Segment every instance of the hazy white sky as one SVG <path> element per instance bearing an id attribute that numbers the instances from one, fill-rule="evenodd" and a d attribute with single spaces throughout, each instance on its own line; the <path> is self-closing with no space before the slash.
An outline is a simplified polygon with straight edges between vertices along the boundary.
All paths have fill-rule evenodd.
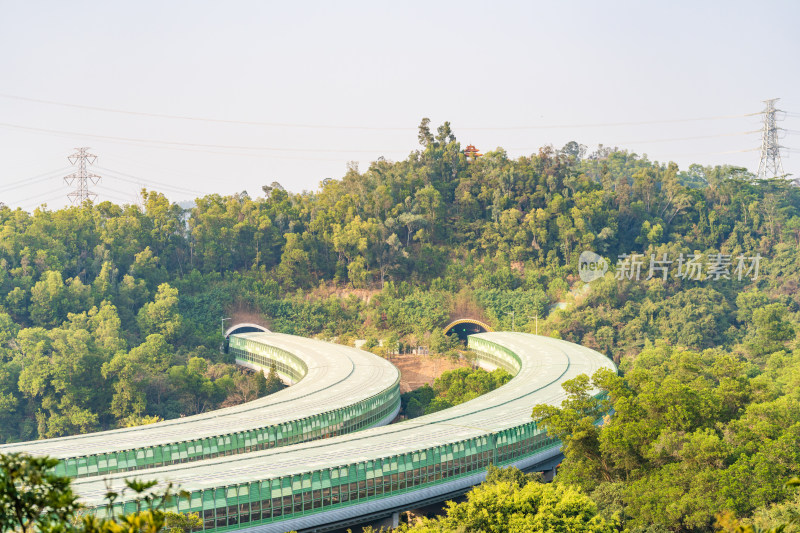
<path id="1" fill-rule="evenodd" d="M 260 186 L 276 180 L 292 191 L 317 188 L 322 179 L 341 177 L 352 159 L 364 169 L 379 156 L 398 161 L 417 148 L 417 124 L 426 115 L 436 125 L 449 119 L 459 140 L 485 151 L 502 146 L 514 157 L 538 151 L 539 146 L 577 141 L 593 149 L 600 143 L 620 146 L 658 161 L 741 165 L 756 171 L 759 158 L 759 136 L 760 116 L 741 116 L 762 110 L 765 98 L 780 97 L 779 107 L 789 112 L 781 126 L 800 132 L 800 72 L 798 68 L 800 3 L 792 0 L 767 2 L 425 2 L 316 2 L 216 1 L 57 2 L 0 0 L 0 202 L 29 209 L 45 201 L 51 209 L 65 205 L 68 188 L 60 177 L 70 172 L 66 158 L 77 146 L 90 146 L 99 157 L 94 171 L 104 178 L 94 189 L 102 199 L 131 202 L 142 185 L 162 190 L 175 202 L 206 193 L 261 192 Z M 783 153 L 784 170 L 800 176 L 800 151 Z M 47 104 L 7 96 L 142 113 L 137 115 Z M 163 118 L 148 113 L 260 123 L 244 124 Z M 787 133 L 783 145 L 800 150 L 800 133 Z M 709 117 L 734 117 L 696 121 L 676 121 Z"/>

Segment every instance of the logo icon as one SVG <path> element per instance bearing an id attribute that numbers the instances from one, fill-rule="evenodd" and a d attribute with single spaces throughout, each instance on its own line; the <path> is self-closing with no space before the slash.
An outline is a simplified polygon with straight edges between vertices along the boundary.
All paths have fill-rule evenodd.
<path id="1" fill-rule="evenodd" d="M 581 280 L 586 283 L 589 283 L 595 280 L 603 277 L 608 270 L 608 263 L 603 257 L 591 251 L 583 251 L 579 258 L 579 275 Z"/>

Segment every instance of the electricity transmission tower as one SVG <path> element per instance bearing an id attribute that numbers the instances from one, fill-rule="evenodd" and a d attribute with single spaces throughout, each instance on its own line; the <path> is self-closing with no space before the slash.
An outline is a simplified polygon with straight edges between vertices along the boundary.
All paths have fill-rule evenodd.
<path id="1" fill-rule="evenodd" d="M 783 176 L 784 172 L 782 165 L 780 153 L 780 146 L 778 140 L 778 132 L 782 129 L 777 126 L 776 112 L 780 111 L 775 108 L 775 102 L 780 99 L 775 98 L 763 101 L 766 103 L 766 109 L 762 111 L 763 119 L 762 139 L 761 156 L 758 173 L 758 178 L 763 178 Z"/>
<path id="2" fill-rule="evenodd" d="M 101 176 L 87 172 L 87 164 L 92 165 L 98 157 L 96 155 L 88 153 L 89 147 L 76 148 L 76 152 L 67 158 L 73 166 L 78 164 L 78 171 L 64 177 L 65 182 L 71 186 L 75 183 L 76 185 L 75 190 L 71 192 L 67 195 L 73 205 L 79 205 L 88 199 L 94 200 L 97 196 L 97 194 L 89 190 L 88 185 L 89 180 L 92 184 L 96 184 L 100 181 Z"/>

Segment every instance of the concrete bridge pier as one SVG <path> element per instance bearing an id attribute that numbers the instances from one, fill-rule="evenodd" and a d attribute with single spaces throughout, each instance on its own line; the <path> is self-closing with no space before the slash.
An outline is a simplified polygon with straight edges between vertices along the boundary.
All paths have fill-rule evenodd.
<path id="1" fill-rule="evenodd" d="M 393 529 L 399 527 L 399 514 L 401 514 L 397 511 L 392 513 L 392 515 L 385 518 L 381 520 L 371 523 L 374 529 L 379 530 L 383 528 L 389 528 Z"/>

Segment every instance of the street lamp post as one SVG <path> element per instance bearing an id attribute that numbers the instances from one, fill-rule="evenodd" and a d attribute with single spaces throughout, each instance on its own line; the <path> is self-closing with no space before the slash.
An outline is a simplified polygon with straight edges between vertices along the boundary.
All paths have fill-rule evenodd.
<path id="1" fill-rule="evenodd" d="M 516 331 L 515 330 L 515 310 L 507 314 L 512 314 L 512 332 Z"/>
<path id="2" fill-rule="evenodd" d="M 528 316 L 529 320 L 530 318 L 534 318 L 535 320 L 535 334 L 538 335 L 538 314 L 535 316 Z"/>
<path id="3" fill-rule="evenodd" d="M 225 327 L 224 325 L 226 320 L 231 320 L 230 316 L 226 318 L 221 318 L 221 331 L 223 338 L 225 335 Z"/>

